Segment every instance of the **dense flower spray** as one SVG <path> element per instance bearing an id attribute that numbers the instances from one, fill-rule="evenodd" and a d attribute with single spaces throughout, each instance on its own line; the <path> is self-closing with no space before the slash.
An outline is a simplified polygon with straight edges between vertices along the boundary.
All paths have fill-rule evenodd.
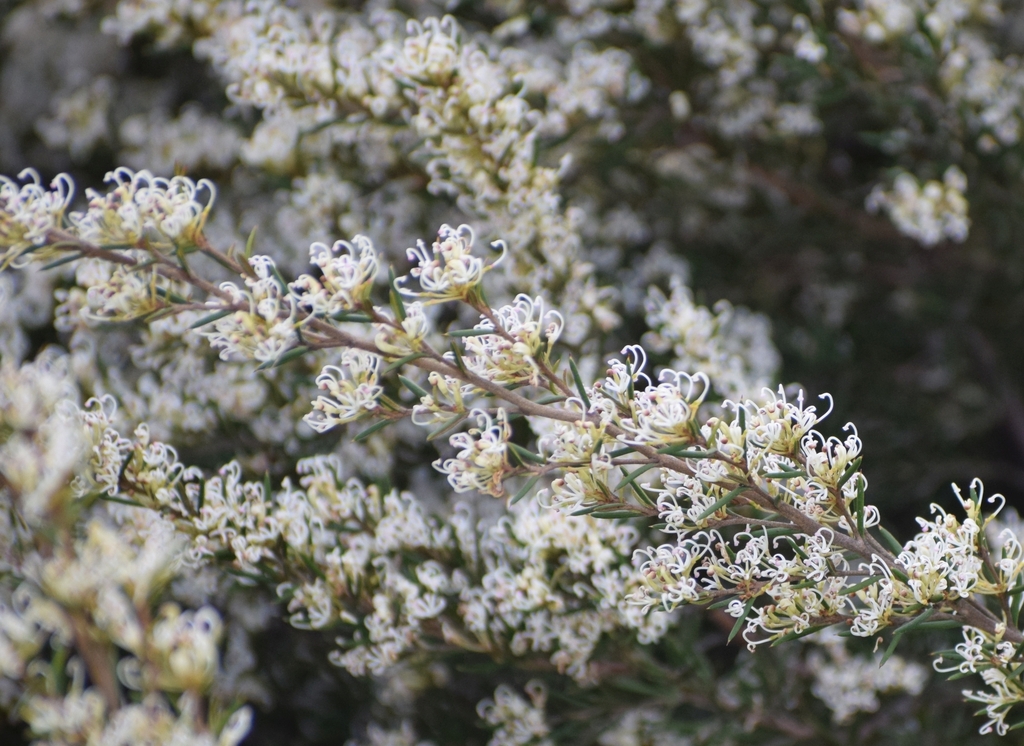
<path id="1" fill-rule="evenodd" d="M 1012 511 L 977 481 L 929 511 L 900 543 L 870 498 L 863 463 L 878 428 L 831 425 L 832 402 L 779 384 L 780 351 L 817 355 L 821 340 L 766 317 L 725 301 L 703 306 L 711 262 L 694 248 L 703 240 L 726 265 L 732 241 L 756 254 L 774 233 L 749 217 L 767 209 L 784 226 L 802 211 L 883 239 L 923 266 L 993 267 L 1013 278 L 1017 264 L 971 248 L 1015 233 L 978 206 L 1006 202 L 1018 179 L 1024 75 L 1005 35 L 1017 12 L 997 2 L 698 2 L 692 0 L 456 3 L 125 0 L 105 4 L 50 0 L 21 4 L 3 22 L 0 157 L 12 175 L 0 177 L 0 706 L 36 744 L 143 742 L 226 746 L 262 736 L 258 717 L 284 702 L 296 674 L 260 633 L 273 623 L 358 681 L 352 744 L 416 744 L 434 712 L 454 713 L 452 742 L 654 744 L 822 740 L 832 728 L 876 734 L 891 702 L 935 684 L 935 673 L 976 678 L 961 694 L 982 707 L 984 735 L 1020 725 L 1024 554 Z M 758 286 L 720 293 L 753 305 L 786 294 L 844 345 L 861 248 L 838 248 L 844 278 L 822 280 L 817 234 L 807 232 Z M 965 412 L 980 397 L 972 380 L 937 406 L 941 428 L 973 432 Z M 913 282 L 885 301 L 905 316 L 937 304 Z M 158 83 L 126 70 L 147 54 L 176 68 Z M 920 375 L 938 390 L 965 372 L 936 365 Z M 18 91 L 37 84 L 48 100 L 29 106 Z M 957 328 L 968 327 L 974 295 L 957 309 Z M 886 264 L 870 281 L 883 286 L 901 273 Z M 945 646 L 928 669 L 912 657 Z M 927 352 L 956 345 L 932 333 Z"/>

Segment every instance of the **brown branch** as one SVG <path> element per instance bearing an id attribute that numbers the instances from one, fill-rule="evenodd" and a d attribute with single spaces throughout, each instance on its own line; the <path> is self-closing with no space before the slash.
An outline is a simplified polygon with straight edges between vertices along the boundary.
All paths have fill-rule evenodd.
<path id="1" fill-rule="evenodd" d="M 89 624 L 80 613 L 70 613 L 71 622 L 76 649 L 83 659 L 90 678 L 103 697 L 109 716 L 120 707 L 119 691 L 113 668 L 111 655 L 108 646 L 94 638 L 89 631 Z"/>

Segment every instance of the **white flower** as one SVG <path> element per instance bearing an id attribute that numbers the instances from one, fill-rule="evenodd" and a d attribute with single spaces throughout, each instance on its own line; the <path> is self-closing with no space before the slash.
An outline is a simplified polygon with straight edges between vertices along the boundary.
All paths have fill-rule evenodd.
<path id="1" fill-rule="evenodd" d="M 418 266 L 411 270 L 410 275 L 418 280 L 422 291 L 416 292 L 402 288 L 403 293 L 422 300 L 426 304 L 468 299 L 480 283 L 485 273 L 502 261 L 506 251 L 504 244 L 496 244 L 502 254 L 489 265 L 485 265 L 483 259 L 472 255 L 474 233 L 470 226 L 462 225 L 454 229 L 444 224 L 439 230 L 438 237 L 429 252 L 421 240 L 416 247 L 408 249 L 408 256 L 411 261 L 418 262 Z"/>
<path id="2" fill-rule="evenodd" d="M 465 342 L 467 355 L 463 358 L 470 370 L 487 379 L 503 385 L 519 384 L 544 385 L 538 362 L 547 363 L 547 359 L 564 326 L 563 316 L 556 309 L 545 312 L 543 299 L 519 294 L 512 303 L 493 311 L 499 327 L 486 317 L 473 328 L 482 332 L 493 329 L 495 333 L 466 337 Z"/>
<path id="3" fill-rule="evenodd" d="M 175 246 L 193 246 L 202 232 L 216 195 L 213 183 L 204 179 L 197 182 L 181 175 L 168 179 L 154 176 L 148 171 L 135 172 L 122 167 L 106 174 L 105 181 L 116 186 L 105 195 L 87 188 L 88 207 L 85 212 L 72 212 L 67 218 L 82 240 L 102 246 L 109 245 L 134 246 L 142 242 L 160 247 Z M 205 201 L 199 199 L 205 192 Z"/>
<path id="4" fill-rule="evenodd" d="M 967 185 L 965 174 L 957 166 L 949 166 L 943 177 L 943 182 L 929 181 L 922 186 L 910 173 L 902 172 L 895 177 L 892 191 L 887 191 L 877 185 L 866 200 L 866 207 L 870 212 L 885 211 L 899 230 L 929 248 L 946 239 L 959 243 L 966 239 L 969 232 L 968 203 L 963 194 Z"/>
<path id="5" fill-rule="evenodd" d="M 310 260 L 322 270 L 321 283 L 328 294 L 324 310 L 328 315 L 358 308 L 368 300 L 370 290 L 379 270 L 378 257 L 371 241 L 366 236 L 356 235 L 351 242 L 337 241 L 330 249 L 321 243 L 313 243 L 310 248 Z"/>
<path id="6" fill-rule="evenodd" d="M 0 249 L 4 249 L 2 266 L 16 261 L 19 255 L 26 249 L 34 245 L 42 245 L 47 231 L 61 227 L 65 212 L 74 192 L 73 182 L 67 174 L 59 174 L 51 183 L 51 190 L 42 186 L 38 173 L 31 169 L 24 169 L 17 177 L 25 183 L 20 185 L 6 177 L 0 176 Z"/>
<path id="7" fill-rule="evenodd" d="M 296 310 L 294 299 L 279 280 L 275 262 L 267 256 L 256 255 L 248 259 L 256 277 L 244 276 L 245 290 L 230 282 L 222 283 L 220 287 L 236 303 L 248 306 L 248 310 L 235 311 L 199 332 L 209 339 L 211 346 L 221 350 L 220 358 L 227 361 L 235 353 L 266 363 L 275 361 L 285 352 L 293 347 L 298 338 L 295 330 Z M 210 310 L 217 310 L 215 304 Z"/>
<path id="8" fill-rule="evenodd" d="M 381 358 L 377 355 L 354 349 L 344 349 L 341 354 L 340 365 L 327 365 L 316 378 L 317 387 L 328 394 L 318 396 L 313 403 L 313 411 L 304 416 L 304 421 L 317 432 L 325 432 L 337 425 L 355 421 L 379 408 L 378 398 L 384 390 L 378 383 L 378 374 Z"/>
<path id="9" fill-rule="evenodd" d="M 527 682 L 525 689 L 530 700 L 525 699 L 505 684 L 500 686 L 495 690 L 493 699 L 485 699 L 478 704 L 477 711 L 480 717 L 496 730 L 487 746 L 548 746 L 552 743 L 547 738 L 551 730 L 546 722 L 544 710 L 546 701 L 546 691 L 543 685 L 537 681 Z"/>
<path id="10" fill-rule="evenodd" d="M 496 497 L 503 497 L 505 493 L 502 482 L 510 466 L 508 458 L 508 441 L 512 433 L 504 409 L 498 408 L 495 419 L 482 410 L 473 410 L 470 414 L 476 418 L 477 426 L 464 433 L 457 433 L 448 439 L 452 446 L 461 449 L 455 458 L 435 461 L 433 466 L 440 472 L 446 474 L 449 482 L 456 492 L 477 490 Z"/>

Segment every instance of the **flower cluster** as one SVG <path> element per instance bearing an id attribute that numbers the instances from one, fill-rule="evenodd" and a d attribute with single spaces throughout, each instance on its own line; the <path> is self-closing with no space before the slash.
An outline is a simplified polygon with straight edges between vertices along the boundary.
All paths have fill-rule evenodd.
<path id="1" fill-rule="evenodd" d="M 914 695 L 920 694 L 927 681 L 927 668 L 895 655 L 879 666 L 881 653 L 869 659 L 852 656 L 844 644 L 844 640 L 831 630 L 825 630 L 810 638 L 823 649 L 825 654 L 814 651 L 808 655 L 808 664 L 813 672 L 814 680 L 811 691 L 832 710 L 835 723 L 849 722 L 857 712 L 876 712 L 880 706 L 879 694 L 902 691 Z"/>
<path id="2" fill-rule="evenodd" d="M 486 316 L 474 328 L 465 341 L 467 367 L 478 375 L 501 385 L 541 385 L 543 380 L 540 365 L 548 366 L 554 345 L 559 338 L 564 327 L 564 321 L 558 310 L 545 311 L 542 297 L 533 299 L 525 295 L 518 295 L 511 304 L 495 310 L 490 317 Z"/>
<path id="3" fill-rule="evenodd" d="M 477 708 L 478 714 L 491 727 L 495 729 L 494 733 L 487 746 L 550 746 L 551 742 L 547 737 L 551 731 L 545 720 L 546 691 L 540 682 L 534 681 L 526 685 L 525 690 L 529 698 L 529 702 L 507 686 L 499 686 L 494 694 L 494 698 L 481 701 Z"/>
<path id="4" fill-rule="evenodd" d="M 310 249 L 311 263 L 320 268 L 322 275 L 319 280 L 305 274 L 289 287 L 296 294 L 299 307 L 307 310 L 314 315 L 333 315 L 359 309 L 369 300 L 369 294 L 379 270 L 379 261 L 372 242 L 364 236 L 356 236 L 352 242 L 338 241 L 330 248 L 321 243 L 313 243 Z"/>
<path id="5" fill-rule="evenodd" d="M 402 289 L 406 294 L 427 304 L 440 303 L 453 300 L 471 300 L 473 291 L 479 287 L 485 273 L 504 258 L 505 244 L 498 245 L 503 254 L 491 265 L 485 265 L 482 259 L 472 254 L 474 234 L 470 226 L 462 225 L 455 229 L 443 224 L 429 253 L 422 241 L 414 248 L 408 249 L 408 257 L 419 264 L 411 270 L 410 275 L 417 280 L 421 288 L 419 292 Z"/>
<path id="6" fill-rule="evenodd" d="M 319 396 L 313 403 L 313 411 L 303 419 L 317 432 L 323 432 L 337 425 L 357 420 L 378 408 L 378 398 L 383 390 L 377 383 L 380 357 L 357 350 L 347 350 L 342 353 L 341 366 L 327 365 L 316 379 L 317 388 L 328 392 L 329 396 Z"/>
<path id="7" fill-rule="evenodd" d="M 233 354 L 267 363 L 273 362 L 294 346 L 298 338 L 295 327 L 296 305 L 295 298 L 290 295 L 271 258 L 257 255 L 248 260 L 253 274 L 244 278 L 245 290 L 230 282 L 222 283 L 221 288 L 231 304 L 228 314 L 214 322 L 211 330 L 201 332 L 215 349 L 219 347 L 221 359 L 228 360 Z M 242 310 L 233 310 L 233 306 L 240 306 Z M 210 309 L 219 313 L 217 306 Z"/>
<path id="8" fill-rule="evenodd" d="M 110 413 L 98 408 L 87 415 L 95 453 L 78 491 L 99 488 L 112 497 L 144 505 L 173 520 L 191 539 L 186 553 L 191 562 L 209 562 L 227 553 L 239 570 L 254 580 L 270 575 L 287 604 L 293 626 L 316 630 L 341 623 L 350 629 L 331 659 L 354 673 L 380 673 L 434 636 L 460 648 L 518 655 L 547 654 L 557 667 L 584 682 L 594 676 L 590 661 L 602 636 L 617 629 L 633 629 L 643 643 L 656 640 L 667 630 L 667 613 L 641 614 L 627 599 L 642 581 L 630 556 L 641 540 L 635 528 L 589 518 L 575 519 L 528 504 L 512 512 L 512 522 L 475 526 L 465 505 L 443 521 L 428 515 L 413 494 L 381 491 L 341 477 L 338 459 L 320 457 L 299 463 L 300 486 L 286 480 L 278 493 L 268 494 L 263 484 L 242 481 L 237 463 L 222 468 L 220 475 L 201 481 L 199 472 L 181 465 L 173 448 L 147 440 L 145 432 L 128 441 L 110 427 Z M 560 566 L 563 579 L 552 582 L 550 572 Z M 283 556 L 278 550 L 282 541 L 289 548 Z M 311 575 L 311 566 L 325 569 Z"/>
<path id="9" fill-rule="evenodd" d="M 967 237 L 971 221 L 967 218 L 968 204 L 964 196 L 967 185 L 967 178 L 959 168 L 952 166 L 944 173 L 942 182 L 931 180 L 922 185 L 910 174 L 903 172 L 896 176 L 892 190 L 888 191 L 877 185 L 867 198 L 866 205 L 870 212 L 885 211 L 901 232 L 930 247 L 944 240 L 963 242 Z"/>
<path id="10" fill-rule="evenodd" d="M 435 467 L 447 476 L 448 481 L 456 492 L 475 490 L 498 497 L 504 496 L 503 481 L 510 466 L 508 442 L 511 434 L 505 410 L 499 409 L 496 417 L 492 419 L 485 411 L 475 410 L 470 414 L 476 418 L 477 426 L 465 432 L 451 436 L 451 445 L 460 449 L 455 458 L 435 462 Z"/>
<path id="11" fill-rule="evenodd" d="M 148 171 L 134 172 L 126 168 L 120 168 L 106 175 L 105 181 L 114 186 L 109 192 L 102 194 L 94 190 L 86 190 L 88 205 L 85 212 L 74 212 L 67 216 L 75 234 L 80 240 L 100 246 L 132 247 L 145 242 L 160 247 L 191 247 L 196 245 L 213 204 L 216 189 L 207 179 L 196 182 L 180 175 L 169 179 L 154 176 Z M 205 202 L 199 200 L 205 191 Z"/>
<path id="12" fill-rule="evenodd" d="M 1004 736 L 1011 727 L 1006 721 L 1012 707 L 1024 702 L 1024 692 L 1013 674 L 1018 665 L 1015 644 L 1002 640 L 1000 635 L 993 635 L 976 628 L 964 627 L 963 632 L 963 642 L 956 645 L 954 650 L 939 656 L 933 666 L 940 672 L 955 674 L 979 673 L 989 690 L 964 690 L 963 694 L 967 699 L 984 705 L 984 712 L 989 719 L 979 731 L 984 734 L 994 732 Z"/>
<path id="13" fill-rule="evenodd" d="M 5 489 L 18 494 L 22 519 L 31 527 L 42 525 L 49 515 L 61 509 L 71 497 L 68 483 L 73 479 L 86 450 L 86 443 L 72 423 L 73 413 L 67 409 L 73 406 L 78 394 L 66 358 L 52 353 L 41 355 L 33 362 L 19 366 L 5 360 L 0 365 L 0 421 L 4 425 L 0 446 L 0 475 Z M 13 544 L 14 536 L 8 536 L 3 544 Z M 8 530 L 13 530 L 13 524 L 8 524 Z"/>
<path id="14" fill-rule="evenodd" d="M 3 527 L 0 591 L 0 678 L 7 692 L 14 686 L 20 699 L 15 709 L 36 744 L 121 742 L 185 743 L 197 746 L 235 746 L 249 733 L 251 710 L 236 708 L 211 693 L 221 671 L 220 642 L 224 622 L 211 606 L 185 612 L 175 602 L 158 603 L 178 568 L 186 539 L 156 513 L 128 508 L 110 510 L 101 498 L 117 491 L 118 476 L 101 471 L 86 479 L 87 463 L 101 464 L 129 447 L 105 428 L 112 407 L 99 402 L 83 411 L 76 408 L 74 386 L 65 359 L 49 354 L 16 370 L 6 363 L 0 383 L 0 426 L 5 468 L 0 496 L 4 514 L 15 519 Z M 45 481 L 33 470 L 46 467 Z"/>
<path id="15" fill-rule="evenodd" d="M 12 264 L 25 250 L 44 244 L 48 231 L 61 227 L 65 212 L 73 195 L 73 185 L 69 178 L 63 174 L 54 179 L 49 190 L 41 184 L 37 173 L 30 169 L 20 172 L 19 179 L 25 182 L 21 185 L 6 177 L 0 178 L 0 246 L 4 251 L 3 259 L 4 265 Z"/>
<path id="16" fill-rule="evenodd" d="M 456 454 L 433 463 L 455 491 L 507 497 L 513 479 L 517 503 L 545 479 L 544 492 L 491 527 L 474 526 L 464 508 L 447 517 L 431 517 L 411 494 L 370 488 L 344 477 L 340 460 L 322 457 L 298 462 L 299 486 L 286 479 L 276 494 L 267 484 L 246 482 L 236 461 L 208 480 L 140 426 L 131 440 L 118 435 L 109 398 L 90 405 L 80 415 L 91 445 L 88 467 L 62 495 L 120 500 L 149 511 L 189 539 L 182 555 L 196 567 L 227 560 L 248 582 L 274 584 L 296 628 L 346 628 L 331 659 L 355 674 L 379 674 L 434 643 L 499 656 L 539 656 L 583 684 L 600 681 L 599 644 L 623 631 L 644 645 L 664 637 L 675 609 L 687 603 L 723 607 L 750 647 L 792 639 L 838 624 L 865 638 L 896 627 L 893 642 L 919 624 L 968 624 L 995 636 L 1007 625 L 972 596 L 1001 596 L 1017 583 L 1021 552 L 1008 540 L 1000 570 L 987 570 L 980 485 L 961 498 L 965 522 L 942 511 L 902 547 L 880 528 L 880 512 L 866 503 L 861 440 L 851 424 L 843 438 L 823 436 L 816 428 L 826 415 L 783 391 L 729 401 L 709 417 L 710 379 L 704 374 L 664 368 L 653 383 L 646 373 L 647 351 L 635 344 L 608 362 L 605 376 L 588 385 L 575 362 L 556 353 L 565 316 L 526 295 L 496 309 L 486 303 L 482 285 L 487 265 L 472 253 L 472 231 L 443 226 L 430 255 L 422 244 L 410 254 L 420 264 L 388 284 L 388 306 L 374 306 L 378 253 L 365 237 L 332 249 L 315 243 L 310 253 L 320 273 L 285 282 L 272 259 L 258 254 L 244 261 L 202 245 L 203 253 L 240 274 L 246 288 L 198 279 L 185 259 L 160 265 L 160 313 L 215 312 L 200 322 L 213 347 L 276 367 L 322 347 L 339 350 L 315 379 L 321 391 L 305 421 L 317 433 L 363 418 L 380 418 L 368 434 L 412 414 L 416 425 L 441 426 Z M 193 638 L 188 667 L 155 642 L 146 646 L 152 667 L 172 666 L 179 680 L 138 669 L 162 690 L 202 688 L 210 681 L 215 634 Z M 137 276 L 136 263 L 152 249 L 131 249 L 137 254 L 95 255 L 77 267 L 91 306 L 130 318 L 140 314 L 93 298 L 105 290 L 117 297 L 118 277 Z M 678 306 L 711 324 L 676 283 L 671 301 L 653 294 L 650 309 L 665 347 L 689 347 L 685 334 L 673 332 L 668 308 Z M 427 307 L 462 304 L 482 318 L 474 329 L 447 331 L 451 349 L 441 352 Z M 67 567 L 54 576 L 73 585 L 41 585 L 60 604 L 89 589 Z M 647 547 L 632 519 L 658 520 L 671 542 Z M 114 643 L 134 652 L 143 633 L 122 619 Z M 390 394 L 398 385 L 419 399 L 408 409 Z M 152 634 L 171 635 L 161 616 L 152 622 Z M 526 415 L 531 431 L 516 431 L 514 415 Z M 191 291 L 208 295 L 204 304 L 187 300 Z M 183 294 L 171 299 L 169 282 L 180 284 Z"/>
<path id="17" fill-rule="evenodd" d="M 77 161 L 85 160 L 99 144 L 110 140 L 109 110 L 113 101 L 114 87 L 113 80 L 107 76 L 99 76 L 88 85 L 75 90 L 55 102 L 52 118 L 37 121 L 36 128 L 43 141 L 51 148 L 66 147 L 73 159 Z"/>
<path id="18" fill-rule="evenodd" d="M 417 744 L 417 728 L 443 746 L 489 729 L 493 744 L 669 744 L 812 738 L 884 706 L 882 694 L 922 691 L 923 668 L 893 654 L 909 634 L 963 627 L 964 642 L 940 655 L 939 672 L 983 678 L 963 694 L 987 709 L 985 731 L 1007 732 L 1020 703 L 1024 549 L 999 501 L 972 483 L 953 512 L 934 505 L 913 537 L 893 538 L 868 496 L 863 443 L 852 424 L 839 433 L 793 388 L 776 388 L 784 349 L 787 375 L 820 382 L 823 365 L 860 386 L 879 314 L 891 305 L 918 334 L 921 309 L 955 316 L 954 332 L 928 334 L 921 391 L 942 394 L 936 430 L 974 434 L 1013 407 L 1014 393 L 974 330 L 988 314 L 1010 319 L 1016 285 L 1012 242 L 1024 105 L 1024 74 L 1011 36 L 1020 10 L 996 0 L 853 0 L 837 8 L 785 0 L 574 0 L 568 3 L 287 3 L 280 0 L 46 0 L 17 4 L 1 21 L 0 161 L 13 173 L 30 161 L 45 175 L 76 165 L 85 180 L 108 171 L 106 190 L 87 182 L 76 206 L 70 176 L 0 178 L 0 704 L 40 743 L 237 744 L 265 687 L 238 679 L 256 666 L 239 616 L 287 619 L 263 652 L 302 647 L 259 662 L 282 707 L 319 697 L 336 677 L 309 675 L 305 647 L 328 647 L 361 709 L 353 724 L 373 744 Z M 945 473 L 907 465 L 933 450 L 898 430 L 871 474 Z M 873 386 L 849 397 L 863 411 L 895 397 Z M 705 292 L 756 305 L 774 318 L 723 302 L 701 306 Z M 983 282 L 947 282 L 950 265 L 982 274 Z M 971 380 L 977 363 L 1005 404 Z M 313 734 L 324 709 L 318 706 L 295 727 Z M 927 247 L 960 242 L 926 258 L 897 233 Z M 974 351 L 954 365 L 962 331 Z M 751 650 L 718 656 L 741 635 Z M 902 359 L 897 379 L 922 368 Z M 910 499 L 935 492 L 924 478 Z"/>
<path id="19" fill-rule="evenodd" d="M 691 292 L 676 275 L 670 279 L 670 294 L 667 298 L 657 286 L 652 286 L 645 301 L 646 321 L 651 330 L 643 338 L 644 345 L 654 353 L 670 352 L 674 356 L 670 366 L 678 370 L 699 370 L 707 375 L 720 395 L 732 399 L 755 394 L 771 384 L 779 364 L 779 356 L 770 341 L 771 329 L 767 319 L 722 301 L 712 310 L 694 303 Z"/>

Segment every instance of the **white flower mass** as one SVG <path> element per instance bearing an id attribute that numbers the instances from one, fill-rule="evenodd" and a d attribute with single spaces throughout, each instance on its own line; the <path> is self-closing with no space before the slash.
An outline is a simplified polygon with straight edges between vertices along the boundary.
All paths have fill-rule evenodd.
<path id="1" fill-rule="evenodd" d="M 1009 734 L 1024 711 L 1024 531 L 1015 509 L 976 479 L 925 511 L 868 493 L 877 422 L 835 425 L 856 395 L 841 353 L 832 364 L 835 397 L 784 384 L 801 349 L 817 355 L 822 339 L 755 309 L 792 295 L 844 349 L 854 281 L 821 274 L 823 236 L 811 234 L 787 257 L 718 303 L 701 282 L 738 264 L 726 237 L 761 252 L 775 225 L 743 217 L 765 208 L 781 226 L 820 212 L 912 256 L 911 289 L 888 298 L 894 314 L 942 305 L 915 284 L 935 264 L 963 273 L 1004 261 L 975 247 L 1014 231 L 990 213 L 1018 205 L 1024 74 L 1008 29 L 1023 16 L 996 0 L 665 0 L 280 2 L 276 0 L 41 0 L 5 5 L 0 23 L 0 163 L 18 165 L 0 179 L 0 708 L 8 719 L 0 741 L 38 744 L 220 746 L 280 742 L 394 746 L 504 746 L 911 742 L 937 730 L 921 703 L 935 692 L 939 709 L 980 704 L 980 736 Z M 882 130 L 844 133 L 867 154 L 860 163 L 834 151 L 841 88 Z M 941 401 L 942 427 L 976 433 L 959 413 L 979 397 L 966 385 Z M 823 162 L 835 184 L 855 170 L 860 182 L 825 195 L 808 175 Z M 977 469 L 1010 496 L 1021 470 Z M 923 357 L 960 344 L 930 331 Z M 869 282 L 887 284 L 901 271 L 882 265 Z M 864 258 L 847 251 L 842 271 L 855 275 Z M 955 326 L 974 340 L 967 302 Z M 980 342 L 969 353 L 998 375 Z M 951 690 L 937 676 L 973 678 Z"/>

